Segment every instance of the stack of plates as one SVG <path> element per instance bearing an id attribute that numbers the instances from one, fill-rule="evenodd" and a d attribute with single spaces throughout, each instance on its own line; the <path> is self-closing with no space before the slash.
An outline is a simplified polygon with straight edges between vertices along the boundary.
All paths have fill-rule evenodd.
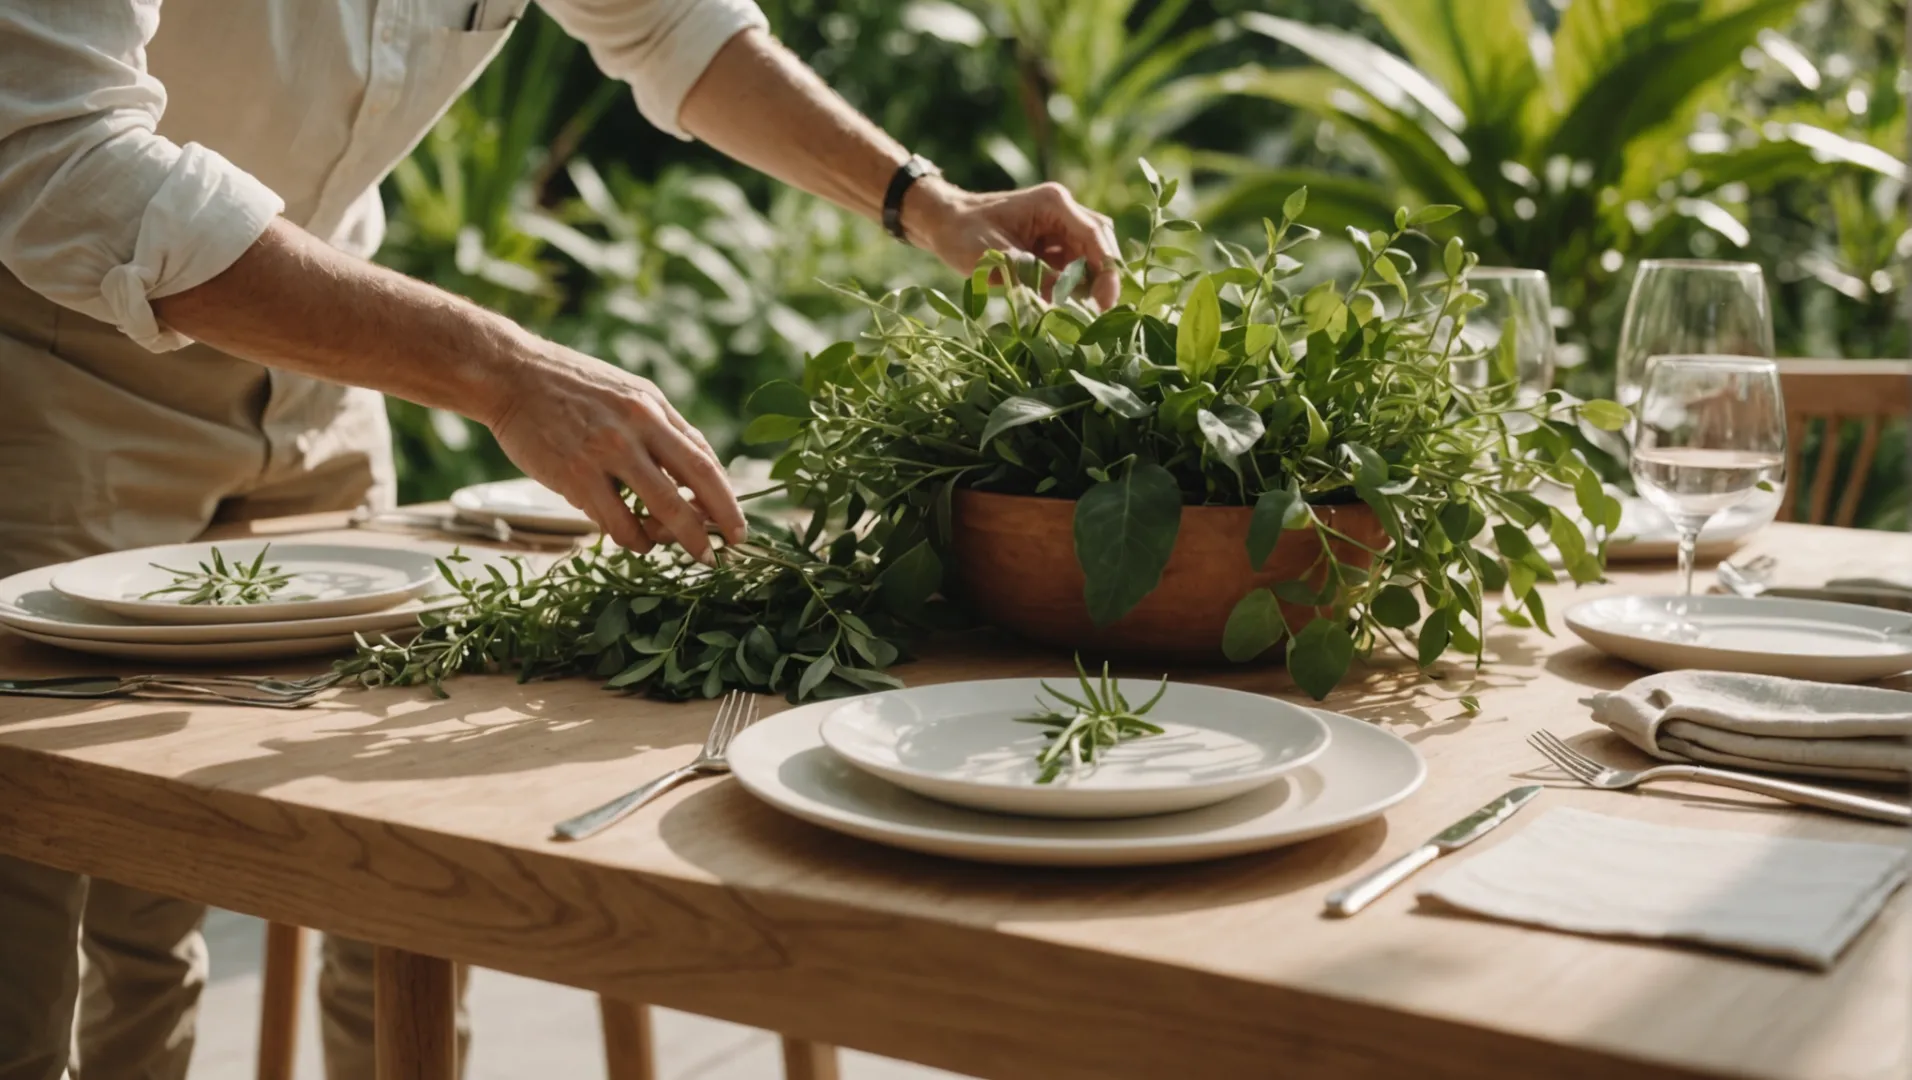
<path id="1" fill-rule="evenodd" d="M 1295 843 L 1372 819 L 1419 788 L 1426 767 L 1415 748 L 1383 729 L 1357 720 L 1257 695 L 1190 684 L 1172 684 L 1147 718 L 1167 730 L 1162 735 L 1128 741 L 1106 752 L 1095 765 L 1039 785 L 1035 755 L 1046 743 L 1042 728 L 1016 721 L 1037 711 L 1040 682 L 1026 679 L 946 684 L 802 706 L 773 716 L 739 734 L 727 754 L 733 773 L 747 790 L 774 807 L 827 829 L 910 850 L 997 863 L 1078 866 L 1185 862 L 1241 854 Z"/>
<path id="2" fill-rule="evenodd" d="M 455 492 L 450 501 L 458 517 L 483 526 L 494 526 L 501 523 L 516 531 L 570 535 L 582 535 L 595 532 L 597 527 L 588 516 L 571 505 L 554 491 L 531 479 L 516 479 L 472 485 Z"/>
<path id="3" fill-rule="evenodd" d="M 305 656 L 350 650 L 356 634 L 400 633 L 417 625 L 419 613 L 458 602 L 437 568 L 435 552 L 410 548 L 283 541 L 238 540 L 163 546 L 108 554 L 33 570 L 0 580 L 0 623 L 24 638 L 74 651 L 114 657 L 171 662 L 213 662 Z M 228 563 L 249 563 L 269 546 L 265 561 L 292 579 L 265 602 L 236 605 L 186 605 L 174 597 L 148 595 L 177 581 L 166 568 L 191 571 L 211 559 L 214 547 Z"/>

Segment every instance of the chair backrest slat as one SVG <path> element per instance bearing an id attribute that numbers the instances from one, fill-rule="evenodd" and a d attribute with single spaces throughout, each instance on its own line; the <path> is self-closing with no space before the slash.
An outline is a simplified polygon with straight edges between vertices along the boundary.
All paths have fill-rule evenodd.
<path id="1" fill-rule="evenodd" d="M 1807 522 L 1849 526 L 1854 521 L 1876 453 L 1884 420 L 1912 418 L 1912 361 L 1874 361 L 1789 359 L 1778 361 L 1788 417 L 1787 479 L 1792 486 L 1801 482 L 1802 450 L 1810 432 L 1819 429 L 1819 452 L 1807 494 Z M 1858 424 L 1859 445 L 1840 485 L 1839 462 L 1847 422 Z M 1793 520 L 1794 497 L 1790 494 L 1780 511 L 1781 520 Z"/>

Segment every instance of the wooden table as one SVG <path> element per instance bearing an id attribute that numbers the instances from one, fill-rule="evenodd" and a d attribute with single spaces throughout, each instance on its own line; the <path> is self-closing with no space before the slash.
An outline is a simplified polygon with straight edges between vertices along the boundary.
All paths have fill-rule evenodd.
<path id="1" fill-rule="evenodd" d="M 1324 919 L 1322 896 L 1522 780 L 1550 783 L 1541 807 L 1570 805 L 1646 820 L 1777 834 L 1899 842 L 1903 833 L 1711 790 L 1667 788 L 1635 796 L 1568 787 L 1521 740 L 1540 726 L 1571 737 L 1592 728 L 1579 698 L 1641 674 L 1563 636 L 1504 628 L 1489 636 L 1495 659 L 1478 678 L 1463 664 L 1437 685 L 1383 666 L 1335 694 L 1328 705 L 1386 726 L 1416 744 L 1431 764 L 1427 787 L 1380 821 L 1285 850 L 1199 866 L 1092 872 L 992 868 L 897 852 L 815 829 L 757 803 L 731 781 L 693 783 L 594 841 L 565 847 L 547 840 L 550 824 L 691 757 L 713 710 L 619 698 L 584 680 L 521 686 L 506 678 L 462 679 L 443 702 L 416 691 L 352 692 L 298 714 L 147 703 L 0 700 L 0 852 L 386 945 L 384 1030 L 412 1060 L 404 1080 L 445 1075 L 416 1061 L 443 1059 L 447 958 L 993 1078 L 1577 1078 L 1755 1077 L 1794 1080 L 1898 1080 L 1908 1069 L 1912 931 L 1903 894 L 1826 975 L 1661 945 L 1600 940 L 1426 912 L 1401 888 L 1352 921 Z M 1779 556 L 1788 578 L 1912 562 L 1912 537 L 1777 525 L 1752 546 Z M 909 683 L 1061 672 L 1064 659 L 978 639 L 899 670 Z M 0 671 L 34 675 L 82 668 L 73 658 L 10 640 L 0 648 Z M 1294 692 L 1279 668 L 1191 676 L 1283 696 Z M 1671 571 L 1619 568 L 1603 590 L 1670 590 Z M 1629 757 L 1616 739 L 1589 735 L 1594 751 Z M 1468 717 L 1456 699 L 1478 694 L 1483 711 Z M 1556 619 L 1572 595 L 1550 596 Z"/>

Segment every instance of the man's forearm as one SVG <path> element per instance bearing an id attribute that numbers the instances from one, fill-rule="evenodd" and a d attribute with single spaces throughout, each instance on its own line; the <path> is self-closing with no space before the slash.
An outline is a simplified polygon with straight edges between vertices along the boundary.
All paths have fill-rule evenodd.
<path id="1" fill-rule="evenodd" d="M 813 72 L 771 36 L 754 30 L 738 34 L 719 52 L 683 102 L 679 121 L 688 132 L 738 161 L 874 220 L 880 219 L 884 194 L 897 169 L 909 153 L 894 139 L 846 103 Z M 925 179 L 914 186 L 905 201 L 904 228 L 913 230 L 923 208 L 952 196 L 949 186 Z"/>
<path id="2" fill-rule="evenodd" d="M 498 420 L 508 401 L 505 358 L 529 352 L 536 340 L 510 321 L 444 291 L 337 251 L 281 219 L 226 271 L 197 287 L 154 301 L 154 309 L 165 325 L 220 350 L 266 365 L 335 382 L 370 387 L 413 402 L 456 411 L 488 425 Z"/>

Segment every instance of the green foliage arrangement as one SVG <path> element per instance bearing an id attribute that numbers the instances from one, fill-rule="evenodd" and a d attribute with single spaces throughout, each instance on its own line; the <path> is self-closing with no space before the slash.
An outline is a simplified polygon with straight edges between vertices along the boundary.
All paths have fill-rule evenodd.
<path id="1" fill-rule="evenodd" d="M 210 549 L 208 561 L 200 562 L 195 570 L 178 570 L 155 564 L 151 566 L 174 576 L 172 584 L 141 594 L 141 600 L 175 597 L 184 605 L 233 606 L 263 603 L 275 600 L 294 600 L 311 599 L 306 596 L 281 597 L 276 595 L 290 585 L 292 578 L 277 565 L 266 565 L 265 560 L 271 545 L 265 545 L 252 563 L 229 561 L 217 547 Z"/>
<path id="2" fill-rule="evenodd" d="M 1453 647 L 1480 657 L 1483 607 L 1506 587 L 1520 609 L 1507 616 L 1547 625 L 1536 583 L 1556 577 L 1527 534 L 1542 526 L 1576 583 L 1601 577 L 1604 538 L 1589 548 L 1579 521 L 1528 490 L 1543 480 L 1573 491 L 1597 538 L 1618 525 L 1619 509 L 1567 435 L 1574 423 L 1617 430 L 1628 414 L 1610 401 L 1579 402 L 1557 391 L 1527 402 L 1516 387 L 1510 349 L 1485 358 L 1496 375 L 1481 389 L 1456 380 L 1465 314 L 1484 300 L 1465 285 L 1475 258 L 1456 240 L 1435 248 L 1438 267 L 1426 277 L 1408 246 L 1427 243 L 1420 227 L 1454 212 L 1445 205 L 1395 213 L 1392 230 L 1349 232 L 1361 265 L 1356 281 L 1295 286 L 1305 268 L 1293 252 L 1317 235 L 1299 223 L 1307 191 L 1294 191 L 1277 220 L 1266 221 L 1263 251 L 1217 242 L 1225 266 L 1208 271 L 1178 241 L 1200 227 L 1169 212 L 1176 188 L 1143 164 L 1154 202 L 1117 306 L 1099 314 L 1071 298 L 1084 273 L 1079 263 L 1060 271 L 1046 304 L 1007 260 L 991 257 L 955 296 L 915 286 L 868 298 L 874 327 L 861 343 L 840 343 L 810 358 L 801 382 L 772 383 L 755 395 L 747 442 L 789 441 L 772 472 L 804 506 L 856 533 L 863 548 L 895 557 L 947 543 L 957 487 L 1076 500 L 1075 539 L 1090 615 L 1102 625 L 1117 620 L 1157 586 L 1188 504 L 1254 507 L 1247 556 L 1259 566 L 1285 531 L 1303 529 L 1359 545 L 1312 512 L 1318 504 L 1361 501 L 1373 509 L 1392 542 L 1364 569 L 1323 554 L 1321 587 L 1294 581 L 1243 596 L 1227 629 L 1226 653 L 1245 661 L 1285 642 L 1289 668 L 1304 691 L 1321 698 L 1343 679 L 1354 656 L 1386 644 L 1427 665 Z M 1304 626 L 1287 626 L 1277 599 L 1332 609 Z"/>
<path id="3" fill-rule="evenodd" d="M 467 601 L 458 609 L 421 616 L 422 632 L 407 642 L 361 639 L 357 656 L 338 665 L 341 673 L 359 686 L 427 685 L 443 696 L 442 680 L 461 673 L 516 671 L 521 679 L 582 675 L 603 677 L 607 688 L 672 700 L 715 696 L 731 688 L 786 695 L 791 701 L 821 699 L 901 686 L 883 670 L 903 656 L 908 626 L 922 619 L 940 572 L 920 556 L 880 566 L 845 533 L 818 553 L 783 525 L 753 517 L 749 542 L 716 551 L 713 565 L 698 564 L 675 545 L 643 553 L 601 546 L 565 559 L 541 573 L 528 573 L 523 560 L 513 560 L 508 573 L 488 564 L 482 577 L 441 562 L 441 573 Z"/>

